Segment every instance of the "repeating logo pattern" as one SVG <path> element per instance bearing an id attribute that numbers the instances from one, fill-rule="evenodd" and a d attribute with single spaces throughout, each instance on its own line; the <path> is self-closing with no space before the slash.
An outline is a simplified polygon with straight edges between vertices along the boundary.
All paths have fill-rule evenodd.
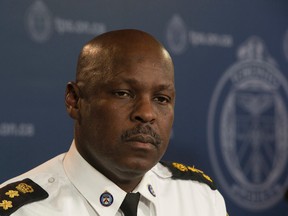
<path id="1" fill-rule="evenodd" d="M 185 24 L 181 17 L 179 15 L 175 14 L 172 18 L 168 25 L 167 30 L 167 41 L 169 46 L 173 53 L 178 54 L 180 54 L 184 52 L 187 47 L 187 40 L 188 42 L 187 33 L 188 35 Z"/>
<path id="2" fill-rule="evenodd" d="M 50 11 L 42 1 L 39 0 L 35 2 L 28 8 L 27 13 L 26 21 L 29 35 L 30 35 L 32 39 L 39 43 L 47 41 L 49 39 L 53 29 L 52 20 L 53 22 L 52 17 Z"/>
<path id="3" fill-rule="evenodd" d="M 188 29 L 188 27 L 182 18 L 179 14 L 174 14 L 168 22 L 167 26 L 166 35 L 168 46 L 173 54 L 179 55 L 184 53 L 188 49 L 190 45 L 195 46 L 201 46 L 218 47 L 229 48 L 233 46 L 233 37 L 228 34 L 222 34 L 207 32 L 201 32 L 193 30 Z"/>
<path id="4" fill-rule="evenodd" d="M 238 48 L 238 61 L 227 70 L 221 78 L 217 85 L 212 98 L 209 112 L 208 127 L 208 139 L 210 155 L 215 172 L 228 196 L 240 206 L 252 210 L 262 210 L 272 206 L 279 201 L 282 197 L 288 182 L 287 168 L 288 146 L 288 115 L 287 111 L 288 103 L 288 84 L 285 78 L 277 68 L 273 59 L 269 54 L 262 40 L 256 37 L 251 37 Z"/>
<path id="5" fill-rule="evenodd" d="M 86 34 L 95 36 L 96 35 L 106 32 L 106 25 L 101 22 L 92 22 L 84 20 L 76 20 L 72 19 L 62 18 L 51 13 L 54 11 L 50 11 L 47 5 L 41 0 L 37 0 L 29 6 L 26 12 L 25 22 L 27 29 L 28 34 L 33 41 L 39 43 L 44 43 L 48 41 L 51 37 L 53 32 L 59 35 L 70 34 Z"/>

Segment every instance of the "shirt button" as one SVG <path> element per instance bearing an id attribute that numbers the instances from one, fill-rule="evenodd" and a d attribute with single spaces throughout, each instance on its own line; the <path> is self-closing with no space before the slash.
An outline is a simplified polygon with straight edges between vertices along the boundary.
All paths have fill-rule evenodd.
<path id="1" fill-rule="evenodd" d="M 51 176 L 48 180 L 49 183 L 53 183 L 55 180 L 56 179 L 52 177 Z"/>

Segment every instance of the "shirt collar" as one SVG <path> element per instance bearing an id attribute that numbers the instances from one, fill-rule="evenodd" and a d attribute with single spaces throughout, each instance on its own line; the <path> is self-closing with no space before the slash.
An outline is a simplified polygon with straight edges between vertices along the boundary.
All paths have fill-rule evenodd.
<path id="1" fill-rule="evenodd" d="M 133 192 L 138 192 L 144 197 L 151 202 L 154 203 L 156 202 L 157 192 L 154 186 L 157 184 L 155 184 L 153 179 L 153 175 L 151 171 L 148 171 L 144 176 L 140 183 L 139 184 L 134 190 Z"/>
<path id="2" fill-rule="evenodd" d="M 115 184 L 94 168 L 80 155 L 76 148 L 74 140 L 63 161 L 65 171 L 70 181 L 85 198 L 90 204 L 100 215 L 107 216 L 115 215 L 120 207 L 121 204 L 125 197 L 126 192 L 124 191 Z M 145 175 L 140 183 L 133 192 L 140 192 L 141 195 L 154 204 L 156 201 L 157 191 L 155 191 L 153 186 L 154 184 L 151 171 L 148 171 Z M 104 193 L 112 196 L 113 200 L 111 205 L 105 206 L 101 204 L 101 198 Z"/>
<path id="3" fill-rule="evenodd" d="M 124 191 L 103 175 L 91 166 L 79 153 L 76 148 L 74 141 L 71 146 L 64 159 L 64 168 L 69 179 L 72 183 L 91 205 L 100 215 L 107 216 L 115 215 L 125 197 L 126 192 Z M 111 205 L 105 206 L 101 204 L 101 194 L 108 193 L 112 196 L 113 200 Z"/>

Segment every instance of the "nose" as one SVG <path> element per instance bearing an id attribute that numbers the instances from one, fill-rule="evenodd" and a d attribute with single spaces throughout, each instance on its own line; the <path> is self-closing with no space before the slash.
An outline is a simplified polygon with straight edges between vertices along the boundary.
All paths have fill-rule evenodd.
<path id="1" fill-rule="evenodd" d="M 132 121 L 135 121 L 143 123 L 149 123 L 153 124 L 156 119 L 156 115 L 153 106 L 153 101 L 147 98 L 143 98 L 139 99 L 136 99 L 135 102 L 131 116 Z"/>

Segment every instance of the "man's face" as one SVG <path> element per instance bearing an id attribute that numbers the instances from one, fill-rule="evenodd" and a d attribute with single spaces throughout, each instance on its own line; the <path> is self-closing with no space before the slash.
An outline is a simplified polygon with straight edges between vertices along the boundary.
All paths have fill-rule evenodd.
<path id="1" fill-rule="evenodd" d="M 158 56 L 145 55 L 140 58 L 135 58 L 132 56 L 127 56 L 121 57 L 121 64 L 114 65 L 112 69 L 112 76 L 104 82 L 99 81 L 93 86 L 94 91 L 90 92 L 89 96 L 82 98 L 79 107 L 81 120 L 77 123 L 79 128 L 76 141 L 77 148 L 84 158 L 93 166 L 105 175 L 114 178 L 124 179 L 131 174 L 141 176 L 158 162 L 165 152 L 168 144 L 174 117 L 174 106 L 175 96 L 173 67 L 171 61 L 161 55 L 159 60 Z"/>

